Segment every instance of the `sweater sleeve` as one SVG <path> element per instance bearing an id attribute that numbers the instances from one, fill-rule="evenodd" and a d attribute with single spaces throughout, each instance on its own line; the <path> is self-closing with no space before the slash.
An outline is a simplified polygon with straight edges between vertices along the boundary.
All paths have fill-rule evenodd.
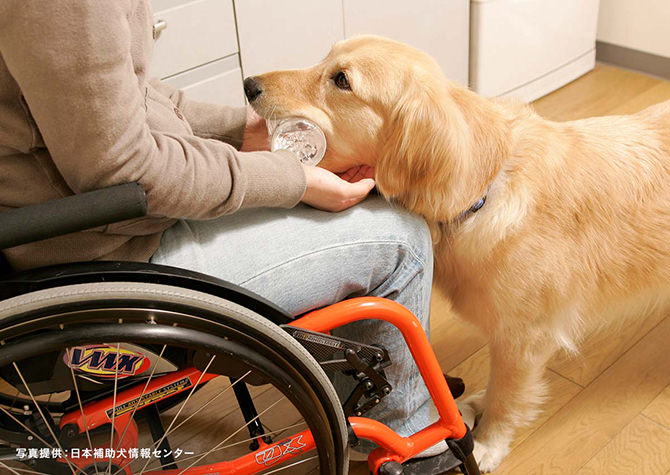
<path id="1" fill-rule="evenodd" d="M 244 207 L 257 206 L 292 207 L 301 199 L 305 189 L 305 177 L 298 160 L 289 152 L 278 153 L 264 152 L 241 153 L 228 143 L 188 134 L 167 133 L 151 129 L 148 124 L 143 88 L 139 85 L 131 52 L 135 47 L 130 41 L 139 33 L 130 27 L 138 2 L 131 0 L 100 1 L 96 0 L 4 0 L 0 17 L 0 51 L 10 73 L 18 83 L 53 161 L 70 188 L 76 193 L 125 182 L 140 182 L 147 194 L 150 215 L 176 218 L 209 219 Z"/>
<path id="2" fill-rule="evenodd" d="M 235 107 L 206 103 L 191 99 L 183 92 L 155 78 L 149 82 L 157 91 L 167 97 L 181 110 L 197 136 L 220 140 L 232 145 L 237 149 L 242 148 L 243 134 L 246 124 L 246 107 Z"/>

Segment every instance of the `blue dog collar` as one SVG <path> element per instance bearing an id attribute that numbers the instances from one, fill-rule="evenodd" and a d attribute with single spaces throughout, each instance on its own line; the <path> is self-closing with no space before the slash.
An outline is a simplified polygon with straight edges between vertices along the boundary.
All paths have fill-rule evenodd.
<path id="1" fill-rule="evenodd" d="M 473 205 L 468 209 L 462 212 L 458 215 L 456 217 L 453 221 L 449 222 L 441 222 L 440 225 L 451 224 L 458 224 L 462 222 L 473 214 L 480 210 L 484 205 L 487 199 L 487 195 L 485 195 L 481 198 Z"/>

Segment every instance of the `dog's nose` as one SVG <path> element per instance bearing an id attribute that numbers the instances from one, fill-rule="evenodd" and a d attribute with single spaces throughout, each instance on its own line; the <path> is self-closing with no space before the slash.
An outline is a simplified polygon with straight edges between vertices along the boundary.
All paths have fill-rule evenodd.
<path id="1" fill-rule="evenodd" d="M 244 89 L 246 96 L 251 103 L 263 92 L 258 83 L 253 77 L 249 77 L 244 80 Z"/>

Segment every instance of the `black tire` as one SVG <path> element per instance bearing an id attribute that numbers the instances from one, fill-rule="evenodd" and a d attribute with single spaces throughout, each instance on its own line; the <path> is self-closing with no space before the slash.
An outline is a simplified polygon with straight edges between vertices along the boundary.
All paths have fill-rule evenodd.
<path id="1" fill-rule="evenodd" d="M 269 381 L 290 400 L 304 418 L 316 439 L 321 474 L 344 475 L 348 470 L 347 430 L 341 403 L 328 378 L 311 355 L 283 330 L 263 317 L 235 303 L 207 294 L 183 288 L 157 284 L 130 282 L 101 282 L 57 287 L 26 294 L 0 302 L 0 367 L 8 368 L 15 361 L 39 357 L 49 349 L 70 347 L 75 340 L 88 344 L 105 341 L 119 341 L 158 345 L 163 344 L 200 352 L 235 344 L 240 348 L 248 348 L 250 355 L 243 362 L 265 381 Z M 269 374 L 269 368 L 275 368 L 277 374 Z M 247 354 L 242 351 L 234 356 Z"/>

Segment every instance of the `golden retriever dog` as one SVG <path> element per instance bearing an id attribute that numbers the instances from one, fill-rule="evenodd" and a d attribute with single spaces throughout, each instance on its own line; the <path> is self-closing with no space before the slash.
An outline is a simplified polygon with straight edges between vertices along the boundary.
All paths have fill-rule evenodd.
<path id="1" fill-rule="evenodd" d="M 475 455 L 484 471 L 493 471 L 507 454 L 517 428 L 532 421 L 545 394 L 542 374 L 549 357 L 561 348 L 574 352 L 580 339 L 587 331 L 625 314 L 635 315 L 654 305 L 664 305 L 670 295 L 670 100 L 633 115 L 604 117 L 559 123 L 543 119 L 527 105 L 488 99 L 446 79 L 437 63 L 428 55 L 403 44 L 378 37 L 363 36 L 337 43 L 322 62 L 308 69 L 273 72 L 253 78 L 259 92 L 251 104 L 262 117 L 304 116 L 318 124 L 327 135 L 328 149 L 321 166 L 337 172 L 362 163 L 374 167 L 378 190 L 387 198 L 426 218 L 434 239 L 436 283 L 448 294 L 458 315 L 487 333 L 491 356 L 491 374 L 487 391 L 464 401 L 482 415 L 475 430 Z"/>

